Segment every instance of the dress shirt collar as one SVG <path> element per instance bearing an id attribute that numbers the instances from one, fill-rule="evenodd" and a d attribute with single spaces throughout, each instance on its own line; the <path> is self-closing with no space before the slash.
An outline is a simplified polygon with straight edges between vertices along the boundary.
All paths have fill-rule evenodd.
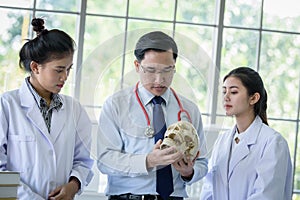
<path id="1" fill-rule="evenodd" d="M 144 106 L 147 106 L 150 102 L 151 104 L 151 101 L 154 96 L 152 93 L 151 93 L 140 83 L 138 87 L 138 94 Z M 160 96 L 164 99 L 164 100 L 166 104 L 167 105 L 168 105 L 169 97 L 170 97 L 170 93 L 171 91 L 169 87 L 164 94 Z"/>
<path id="2" fill-rule="evenodd" d="M 27 86 L 32 94 L 40 110 L 41 109 L 45 108 L 44 109 L 48 110 L 46 100 L 41 97 L 33 87 L 30 82 L 29 79 L 29 77 L 25 78 L 25 79 Z M 50 109 L 55 108 L 57 110 L 58 110 L 62 107 L 63 103 L 63 102 L 59 94 L 52 94 L 52 98 L 51 102 Z"/>

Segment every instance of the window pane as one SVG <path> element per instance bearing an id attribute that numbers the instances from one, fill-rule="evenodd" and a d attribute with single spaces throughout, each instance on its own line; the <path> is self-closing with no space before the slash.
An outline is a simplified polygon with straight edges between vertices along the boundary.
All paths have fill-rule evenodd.
<path id="1" fill-rule="evenodd" d="M 218 118 L 216 119 L 217 123 L 215 124 L 218 124 L 220 128 L 225 130 L 230 129 L 234 126 L 236 122 L 234 117 L 232 116 L 225 116 L 225 111 L 223 107 L 222 107 L 222 103 L 219 104 L 221 104 L 220 109 L 221 107 L 224 110 L 222 114 L 224 114 L 222 117 L 221 115 L 216 117 Z"/>
<path id="2" fill-rule="evenodd" d="M 173 24 L 172 23 L 158 22 L 153 21 L 135 20 L 128 20 L 128 31 L 139 30 L 137 29 L 143 30 L 144 33 L 156 30 L 164 31 L 165 30 L 172 30 L 173 26 Z"/>
<path id="3" fill-rule="evenodd" d="M 188 81 L 188 83 L 193 89 L 193 95 L 189 98 L 194 98 L 193 101 L 199 106 L 201 113 L 209 112 L 209 101 L 208 101 L 211 89 L 210 82 L 210 73 L 213 66 L 214 66 L 211 58 L 212 52 L 212 46 L 213 28 L 177 24 L 176 29 L 175 40 L 177 41 L 179 53 L 179 58 L 177 62 L 176 69 L 176 77 L 181 77 Z M 176 88 L 182 88 L 180 79 Z M 186 92 L 188 90 L 183 89 L 182 92 Z"/>
<path id="4" fill-rule="evenodd" d="M 209 69 L 209 66 L 205 62 L 194 65 L 191 64 L 192 61 L 186 58 L 179 55 L 178 59 L 176 63 L 176 71 L 173 82 L 171 87 L 173 87 L 176 92 L 188 98 L 199 106 L 199 108 L 202 112 L 206 112 L 208 105 L 206 101 L 208 89 L 207 76 L 208 72 L 205 68 Z M 201 64 L 201 69 L 200 67 Z"/>
<path id="5" fill-rule="evenodd" d="M 177 91 L 193 101 L 197 104 L 202 112 L 207 112 L 209 105 L 207 100 L 208 96 L 209 86 L 209 81 L 210 69 L 212 65 L 212 61 L 210 56 L 207 52 L 203 50 L 201 46 L 201 42 L 192 39 L 192 34 L 186 34 L 189 32 L 184 32 L 184 28 L 182 32 L 177 31 L 175 34 L 175 40 L 178 46 L 178 58 L 176 64 L 176 72 L 174 77 L 173 86 Z M 204 40 L 206 38 L 201 38 Z"/>
<path id="6" fill-rule="evenodd" d="M 44 0 L 37 0 L 37 7 L 38 9 L 53 10 L 68 11 L 72 11 L 74 12 L 79 11 L 80 7 L 80 0 Z"/>
<path id="7" fill-rule="evenodd" d="M 75 40 L 76 38 L 76 24 L 78 16 L 79 15 L 71 14 L 65 14 L 46 12 L 36 12 L 36 17 L 39 17 L 44 19 L 45 21 L 45 28 L 50 30 L 51 29 L 59 29 L 64 31 L 68 34 Z"/>
<path id="8" fill-rule="evenodd" d="M 134 64 L 134 60 L 136 59 L 134 55 L 134 48 L 130 49 L 132 50 L 128 50 L 126 55 L 125 56 L 125 65 L 124 76 L 122 86 L 121 86 L 120 84 L 119 89 L 121 89 L 121 87 L 125 88 L 128 87 L 135 85 L 136 85 L 137 81 L 139 81 L 139 77 L 137 72 L 136 72 Z M 135 43 L 138 41 L 134 41 Z M 136 39 L 138 39 L 137 37 Z"/>
<path id="9" fill-rule="evenodd" d="M 224 18 L 224 25 L 233 26 L 250 27 L 254 28 L 258 28 L 260 24 L 260 20 L 261 0 L 250 0 L 252 1 L 246 0 L 226 0 L 226 4 Z"/>
<path id="10" fill-rule="evenodd" d="M 112 15 L 125 16 L 126 14 L 127 1 L 121 0 L 108 1 L 106 0 L 88 0 L 87 3 L 87 13 L 102 14 L 108 15 Z"/>
<path id="11" fill-rule="evenodd" d="M 215 0 L 203 0 L 199 1 L 189 0 L 185 0 L 183 1 L 177 1 L 178 5 L 177 12 L 176 20 L 178 21 L 182 21 L 194 23 L 208 23 L 213 24 L 215 20 Z"/>
<path id="12" fill-rule="evenodd" d="M 190 25 L 180 24 L 176 24 L 176 32 L 181 33 L 179 34 L 185 35 L 194 43 L 198 45 L 199 45 L 200 48 L 204 50 L 209 57 L 211 57 L 213 53 L 213 48 L 212 43 L 213 45 L 214 28 L 202 26 Z M 194 54 L 193 53 L 192 49 L 189 53 L 192 54 Z"/>
<path id="13" fill-rule="evenodd" d="M 201 108 L 199 108 L 202 115 L 202 121 L 204 126 L 207 126 L 208 125 L 208 121 L 210 116 L 206 114 L 203 114 L 203 110 L 202 112 Z"/>
<path id="14" fill-rule="evenodd" d="M 236 67 L 245 66 L 252 67 L 256 65 L 256 53 L 258 37 L 258 32 L 254 31 L 234 29 L 224 29 L 223 38 L 223 42 L 221 66 L 222 66 L 221 71 L 221 78 L 231 70 Z"/>
<path id="15" fill-rule="evenodd" d="M 118 90 L 122 73 L 122 57 L 123 53 L 124 35 L 120 33 L 120 35 L 113 37 L 95 48 L 88 56 L 84 61 L 82 65 L 81 83 L 80 92 L 80 100 L 83 105 L 92 106 L 101 106 L 106 98 L 114 92 Z M 92 119 L 98 120 L 99 112 L 97 111 Z M 113 51 L 108 51 L 108 49 L 112 49 L 113 47 Z"/>
<path id="16" fill-rule="evenodd" d="M 139 77 L 135 70 L 134 61 L 137 58 L 134 56 L 134 52 L 135 46 L 138 40 L 141 36 L 147 32 L 151 31 L 153 30 L 145 29 L 135 29 L 137 30 L 132 30 L 128 32 L 127 31 L 126 50 L 124 72 L 124 78 L 122 87 L 124 88 L 130 86 L 135 85 L 139 79 Z"/>
<path id="17" fill-rule="evenodd" d="M 18 64 L 19 55 L 19 51 L 23 43 L 23 39 L 29 39 L 28 33 L 30 16 L 30 13 L 26 11 L 20 10 L 4 9 L 0 9 L 0 16 L 2 20 L 2 23 L 0 27 L 0 67 L 0 93 L 10 90 L 14 89 L 19 88 L 25 77 L 29 75 L 20 69 Z"/>
<path id="18" fill-rule="evenodd" d="M 269 116 L 279 118 L 290 118 L 295 119 L 297 116 L 297 109 L 299 102 L 298 103 L 299 88 L 300 70 L 299 66 L 300 60 L 299 52 L 300 46 L 300 36 L 284 34 L 272 33 L 264 33 L 262 39 L 261 61 L 260 68 L 260 73 L 264 81 L 268 94 Z"/>
<path id="19" fill-rule="evenodd" d="M 300 200 L 300 194 L 293 194 L 292 199 L 293 200 Z"/>
<path id="20" fill-rule="evenodd" d="M 265 28 L 286 31 L 300 32 L 300 15 L 299 6 L 299 1 L 297 0 L 287 0 L 283 1 L 279 0 L 264 0 L 264 8 L 263 27 Z"/>
<path id="21" fill-rule="evenodd" d="M 170 20 L 174 20 L 175 2 L 174 0 L 154 0 L 156 1 L 150 0 L 143 0 L 145 1 L 137 0 L 130 0 L 129 9 L 129 16 L 132 17 L 147 18 L 151 19 Z"/>
<path id="22" fill-rule="evenodd" d="M 119 46 L 121 47 L 124 43 L 125 42 L 119 43 L 120 41 L 113 42 L 113 37 L 119 37 L 119 33 L 124 35 L 125 25 L 125 20 L 123 19 L 115 18 L 99 17 L 91 16 L 87 16 L 86 19 L 86 24 L 84 36 L 84 60 L 88 58 L 88 56 L 101 45 L 106 42 L 111 42 L 111 48 L 116 48 L 114 47 Z M 104 53 L 108 55 L 108 52 Z M 102 63 L 103 62 L 99 62 L 98 64 Z M 96 56 L 99 57 L 99 55 Z M 102 66 L 97 66 L 100 67 Z"/>
<path id="23" fill-rule="evenodd" d="M 32 8 L 33 6 L 33 0 L 19 0 L 15 1 L 9 0 L 0 0 L 0 5 L 2 6 L 17 7 L 28 8 Z"/>

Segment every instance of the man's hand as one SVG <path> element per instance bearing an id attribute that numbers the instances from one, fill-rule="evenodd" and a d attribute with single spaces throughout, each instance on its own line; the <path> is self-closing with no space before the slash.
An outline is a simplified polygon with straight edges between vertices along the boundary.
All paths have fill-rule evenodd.
<path id="1" fill-rule="evenodd" d="M 189 158 L 187 158 L 187 162 L 184 161 L 184 159 L 179 160 L 178 162 L 174 162 L 173 165 L 176 170 L 180 173 L 183 179 L 187 180 L 191 180 L 193 176 L 194 172 L 193 167 L 196 159 L 199 157 L 200 153 L 198 150 L 196 157 L 192 160 Z"/>
<path id="2" fill-rule="evenodd" d="M 177 162 L 183 158 L 183 153 L 177 151 L 175 147 L 171 147 L 161 150 L 160 147 L 162 140 L 159 140 L 154 146 L 153 150 L 147 156 L 146 160 L 148 169 L 151 168 L 162 165 L 167 165 Z"/>

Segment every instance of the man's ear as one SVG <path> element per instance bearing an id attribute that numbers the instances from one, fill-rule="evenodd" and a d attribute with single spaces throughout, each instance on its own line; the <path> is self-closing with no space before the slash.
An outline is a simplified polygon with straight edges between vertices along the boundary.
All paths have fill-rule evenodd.
<path id="1" fill-rule="evenodd" d="M 39 65 L 37 62 L 33 61 L 31 61 L 30 66 L 32 72 L 36 74 L 40 73 L 39 72 L 38 64 Z"/>
<path id="2" fill-rule="evenodd" d="M 139 72 L 139 64 L 138 60 L 134 60 L 134 64 L 136 72 Z"/>
<path id="3" fill-rule="evenodd" d="M 250 98 L 250 105 L 253 105 L 258 102 L 260 98 L 260 94 L 257 92 L 253 94 Z"/>

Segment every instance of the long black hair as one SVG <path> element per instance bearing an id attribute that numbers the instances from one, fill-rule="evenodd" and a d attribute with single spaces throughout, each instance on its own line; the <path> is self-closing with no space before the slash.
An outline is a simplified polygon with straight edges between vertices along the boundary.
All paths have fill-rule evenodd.
<path id="1" fill-rule="evenodd" d="M 37 35 L 34 39 L 27 41 L 22 47 L 19 53 L 19 66 L 26 71 L 31 72 L 30 63 L 34 61 L 41 64 L 51 61 L 54 59 L 59 59 L 74 53 L 75 49 L 75 43 L 73 39 L 69 35 L 63 31 L 56 29 L 49 30 L 45 29 L 44 24 L 44 20 L 40 18 L 33 18 L 31 24 L 33 27 L 33 31 L 35 31 Z"/>
<path id="2" fill-rule="evenodd" d="M 249 96 L 254 95 L 252 94 L 258 93 L 260 94 L 260 98 L 256 104 L 254 105 L 254 109 L 255 115 L 259 115 L 264 123 L 268 126 L 267 116 L 267 112 L 266 114 L 267 108 L 267 93 L 265 89 L 264 84 L 259 74 L 254 70 L 248 67 L 241 67 L 234 69 L 231 71 L 224 77 L 223 82 L 229 77 L 235 77 L 239 79 L 246 88 Z"/>

